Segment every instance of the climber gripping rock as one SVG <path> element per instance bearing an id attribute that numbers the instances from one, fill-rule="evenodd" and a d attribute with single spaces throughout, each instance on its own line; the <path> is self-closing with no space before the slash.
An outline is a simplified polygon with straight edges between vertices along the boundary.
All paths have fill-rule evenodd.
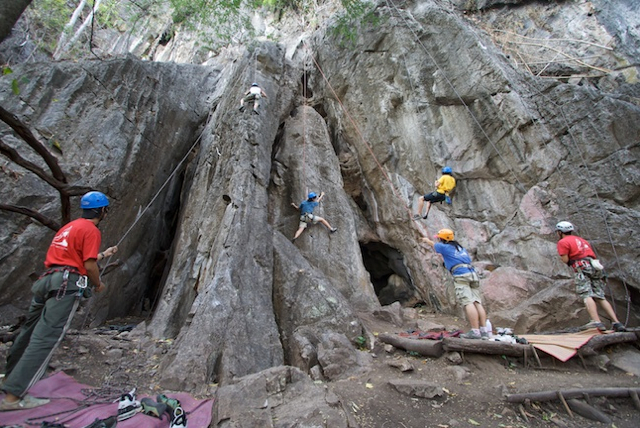
<path id="1" fill-rule="evenodd" d="M 260 99 L 263 97 L 268 98 L 264 90 L 259 87 L 258 83 L 253 83 L 247 92 L 246 91 L 240 102 L 240 112 L 244 112 L 245 108 L 244 106 L 245 102 L 253 102 L 253 114 L 259 114 L 258 109 L 260 105 Z"/>
<path id="2" fill-rule="evenodd" d="M 292 206 L 300 210 L 300 218 L 299 227 L 294 236 L 293 240 L 297 239 L 305 229 L 309 223 L 315 224 L 319 222 L 329 229 L 331 233 L 337 232 L 337 228 L 333 228 L 328 221 L 323 218 L 313 214 L 313 210 L 317 207 L 324 196 L 324 191 L 318 196 L 315 192 L 310 192 L 307 199 L 301 202 L 299 206 L 294 203 L 291 203 Z"/>
<path id="3" fill-rule="evenodd" d="M 425 200 L 427 203 L 427 211 L 422 218 L 426 220 L 432 203 L 446 201 L 456 185 L 456 181 L 452 174 L 452 169 L 447 166 L 442 168 L 442 175 L 434 184 L 437 189 L 433 192 L 420 197 L 418 207 L 418 213 L 414 215 L 414 219 L 420 219 Z"/>

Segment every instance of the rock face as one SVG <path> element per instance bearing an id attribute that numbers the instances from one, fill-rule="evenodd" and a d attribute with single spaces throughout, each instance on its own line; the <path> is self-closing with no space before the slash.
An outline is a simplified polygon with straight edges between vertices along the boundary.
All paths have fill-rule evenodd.
<path id="1" fill-rule="evenodd" d="M 484 295 L 493 325 L 514 327 L 517 332 L 551 329 L 586 322 L 586 313 L 572 289 L 572 274 L 556 255 L 553 227 L 558 220 L 571 220 L 593 245 L 608 268 L 610 293 L 622 320 L 637 326 L 638 265 L 639 199 L 640 112 L 636 66 L 610 71 L 632 60 L 625 52 L 636 52 L 638 39 L 622 40 L 619 33 L 609 35 L 615 49 L 590 66 L 548 63 L 557 73 L 568 71 L 572 77 L 544 78 L 533 73 L 534 60 L 515 62 L 493 30 L 509 19 L 536 21 L 525 14 L 547 14 L 605 33 L 610 26 L 575 10 L 574 2 L 561 2 L 540 13 L 535 2 L 497 13 L 492 8 L 478 17 L 441 7 L 439 2 L 419 2 L 398 8 L 382 2 L 375 11 L 382 18 L 375 27 L 358 26 L 352 46 L 321 29 L 293 48 L 265 41 L 235 60 L 200 66 L 142 62 L 131 57 L 112 61 L 23 65 L 0 79 L 0 103 L 34 129 L 42 140 L 62 141 L 61 164 L 72 182 L 103 190 L 115 203 L 103 228 L 104 245 L 119 244 L 119 266 L 104 278 L 110 290 L 92 300 L 87 311 L 93 323 L 151 309 L 147 334 L 175 340 L 161 365 L 163 387 L 205 393 L 213 382 L 225 386 L 272 367 L 292 366 L 317 378 L 341 378 L 368 364 L 351 345 L 366 335 L 357 312 L 370 313 L 397 298 L 407 305 L 420 301 L 435 311 L 458 311 L 447 290 L 452 281 L 437 255 L 418 243 L 419 237 L 449 226 L 484 271 Z M 1 211 L 0 276 L 2 322 L 8 322 L 29 304 L 29 274 L 38 272 L 53 232 L 26 218 Z M 59 209 L 56 193 L 9 161 L 2 161 L 2 199 L 55 216 Z M 452 206 L 434 204 L 426 221 L 411 220 L 419 195 L 429 192 L 443 165 L 451 166 L 458 183 Z M 339 230 L 331 235 L 322 224 L 312 225 L 291 243 L 300 216 L 290 203 L 300 204 L 309 191 L 326 193 L 317 213 Z M 240 96 L 256 80 L 269 96 L 261 101 L 260 115 L 238 111 Z M 26 153 L 23 143 L 3 126 L 2 140 Z M 576 71 L 590 73 L 595 68 L 609 71 L 600 77 L 576 77 Z M 607 23 L 622 10 L 617 6 L 606 9 Z M 556 36 L 569 37 L 572 26 L 564 26 Z M 19 79 L 19 95 L 11 91 L 12 80 Z M 220 403 L 220 419 L 229 414 Z"/>

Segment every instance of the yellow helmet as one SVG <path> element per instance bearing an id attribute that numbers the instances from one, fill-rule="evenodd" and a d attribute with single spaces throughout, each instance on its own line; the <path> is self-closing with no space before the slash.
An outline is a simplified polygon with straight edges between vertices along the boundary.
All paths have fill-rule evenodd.
<path id="1" fill-rule="evenodd" d="M 454 232 L 450 229 L 441 229 L 437 234 L 436 236 L 441 239 L 447 241 L 453 241 L 454 239 Z"/>

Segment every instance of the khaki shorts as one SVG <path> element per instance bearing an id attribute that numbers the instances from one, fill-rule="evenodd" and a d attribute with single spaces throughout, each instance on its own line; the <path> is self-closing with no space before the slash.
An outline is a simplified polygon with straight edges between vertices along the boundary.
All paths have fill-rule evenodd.
<path id="1" fill-rule="evenodd" d="M 305 228 L 307 227 L 309 222 L 311 222 L 314 224 L 318 223 L 318 222 L 322 221 L 322 217 L 316 216 L 312 214 L 304 214 L 306 215 L 301 215 L 300 218 L 299 228 Z"/>
<path id="2" fill-rule="evenodd" d="M 576 269 L 574 279 L 576 293 L 584 300 L 589 297 L 600 299 L 605 299 L 604 291 L 605 283 L 603 279 L 603 272 L 596 270 L 589 266 L 581 269 Z"/>
<path id="3" fill-rule="evenodd" d="M 255 102 L 259 102 L 261 95 L 259 94 L 249 94 L 245 96 L 243 100 L 245 102 L 249 102 L 255 100 Z"/>
<path id="4" fill-rule="evenodd" d="M 479 279 L 476 272 L 472 272 L 461 275 L 453 276 L 455 292 L 456 302 L 463 307 L 476 302 L 481 303 L 481 296 Z"/>

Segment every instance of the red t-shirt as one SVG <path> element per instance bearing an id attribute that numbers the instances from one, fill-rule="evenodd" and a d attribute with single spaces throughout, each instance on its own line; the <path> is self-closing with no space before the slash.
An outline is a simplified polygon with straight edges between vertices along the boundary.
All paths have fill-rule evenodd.
<path id="1" fill-rule="evenodd" d="M 595 254 L 591 248 L 590 244 L 587 241 L 580 237 L 572 235 L 567 235 L 557 242 L 557 251 L 560 256 L 568 255 L 570 261 L 582 259 L 587 257 L 596 258 Z"/>
<path id="2" fill-rule="evenodd" d="M 82 275 L 86 275 L 86 270 L 84 266 L 84 262 L 89 259 L 97 259 L 98 254 L 101 243 L 101 233 L 91 220 L 80 218 L 69 223 L 63 227 L 56 233 L 48 250 L 45 261 L 45 266 L 50 267 L 54 265 L 72 266 L 77 268 Z"/>

